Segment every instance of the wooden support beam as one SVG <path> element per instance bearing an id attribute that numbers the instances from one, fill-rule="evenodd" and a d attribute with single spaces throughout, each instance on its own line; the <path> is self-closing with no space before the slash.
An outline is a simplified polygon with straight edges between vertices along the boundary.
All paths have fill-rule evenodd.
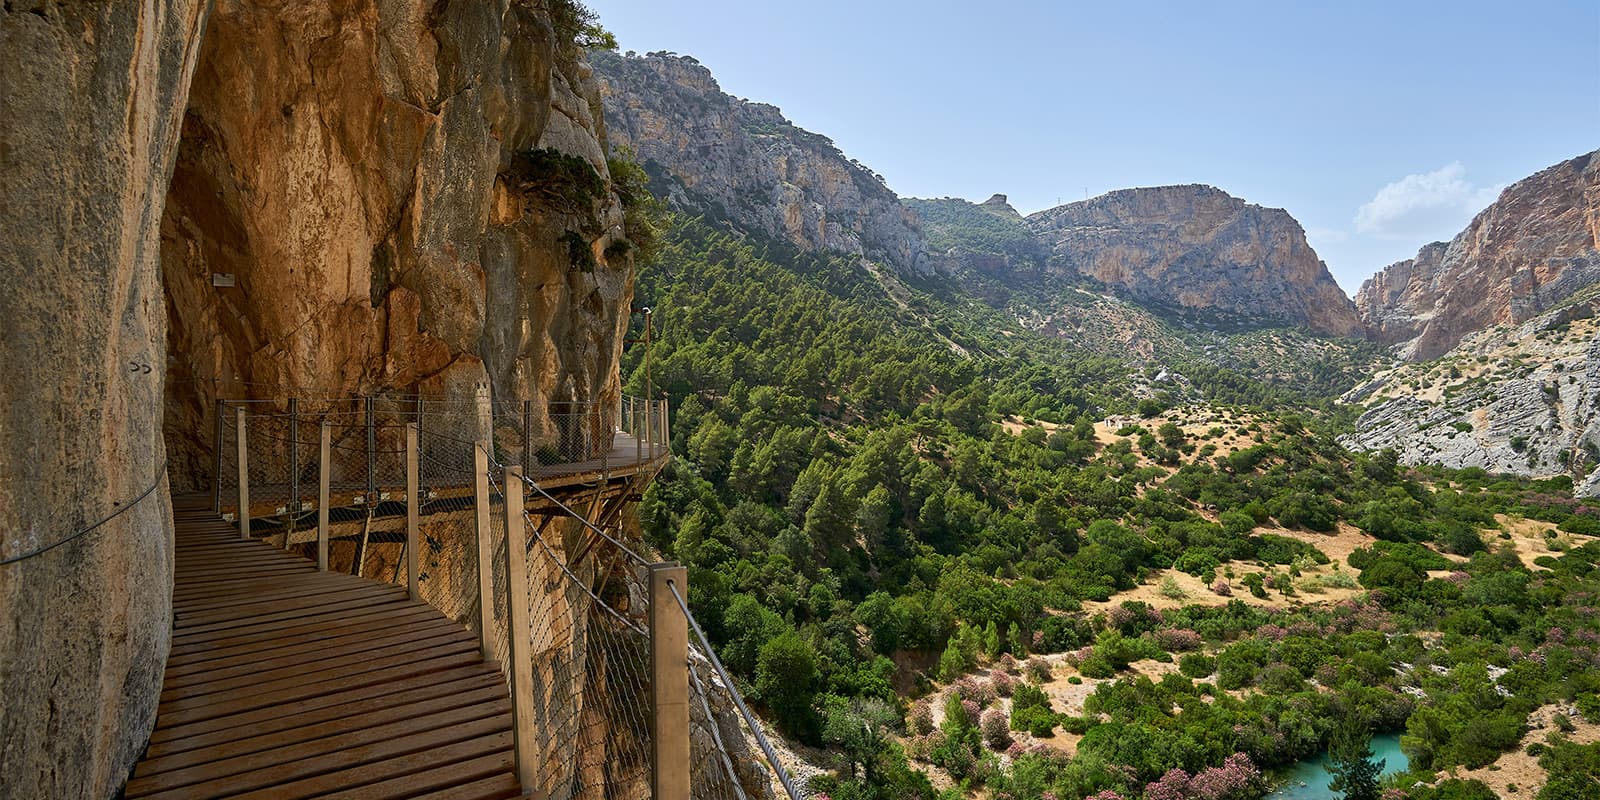
<path id="1" fill-rule="evenodd" d="M 247 420 L 245 408 L 241 405 L 236 411 L 237 437 L 238 501 L 238 516 L 240 539 L 250 539 L 250 509 L 247 452 Z"/>
<path id="2" fill-rule="evenodd" d="M 328 567 L 328 548 L 331 465 L 331 426 L 325 417 L 320 424 L 319 485 L 317 543 L 317 563 L 319 571 L 326 571 Z"/>
<path id="3" fill-rule="evenodd" d="M 532 653 L 526 566 L 526 530 L 523 512 L 523 474 L 520 468 L 513 466 L 505 470 L 505 519 L 507 538 L 505 565 L 507 579 L 508 637 L 509 641 L 507 670 L 510 674 L 514 723 L 514 736 L 517 774 L 524 788 L 536 786 L 539 736 L 535 732 L 532 666 Z"/>
<path id="4" fill-rule="evenodd" d="M 421 498 L 419 490 L 419 423 L 411 422 L 406 425 L 406 503 L 407 509 L 406 532 L 406 562 L 409 597 L 414 600 L 420 600 L 419 573 L 419 523 Z"/>
<path id="5" fill-rule="evenodd" d="M 690 796 L 690 725 L 687 618 L 671 590 L 676 587 L 678 595 L 687 601 L 686 569 L 675 562 L 650 565 L 650 637 L 651 643 L 652 739 L 653 753 L 652 786 L 654 800 L 688 800 Z"/>
<path id="6" fill-rule="evenodd" d="M 489 473 L 489 439 L 479 439 L 474 446 L 475 511 L 477 527 L 477 559 L 480 636 L 480 650 L 485 659 L 493 658 L 495 653 L 492 641 L 494 634 L 494 604 L 492 570 L 492 558 Z"/>

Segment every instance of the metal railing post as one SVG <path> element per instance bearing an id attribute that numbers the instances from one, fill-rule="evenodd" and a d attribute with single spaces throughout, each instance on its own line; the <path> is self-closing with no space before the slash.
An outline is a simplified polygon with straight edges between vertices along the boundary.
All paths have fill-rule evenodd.
<path id="1" fill-rule="evenodd" d="M 687 800 L 690 796 L 690 726 L 687 618 L 673 594 L 673 588 L 687 602 L 686 568 L 672 562 L 650 564 L 649 618 L 650 624 L 653 764 L 652 785 L 654 800 Z"/>
<path id="2" fill-rule="evenodd" d="M 635 461 L 636 467 L 643 462 L 643 440 L 642 433 L 640 429 L 639 408 L 639 402 L 638 398 L 630 398 L 629 403 L 631 408 L 632 424 L 632 428 L 630 432 L 635 439 L 636 444 Z"/>
<path id="3" fill-rule="evenodd" d="M 420 508 L 419 481 L 419 462 L 418 451 L 419 439 L 417 423 L 413 422 L 406 425 L 406 503 L 407 507 L 406 528 L 406 557 L 408 581 L 408 594 L 412 600 L 420 600 L 420 593 L 418 569 L 419 521 Z"/>
<path id="4" fill-rule="evenodd" d="M 644 399 L 645 406 L 644 437 L 649 445 L 649 458 L 654 458 L 653 419 L 653 413 L 654 401 L 648 398 Z"/>
<path id="5" fill-rule="evenodd" d="M 237 518 L 239 522 L 240 538 L 246 540 L 250 539 L 250 503 L 249 496 L 246 416 L 246 409 L 241 405 L 236 411 L 237 437 L 238 497 L 238 511 Z"/>
<path id="6" fill-rule="evenodd" d="M 532 661 L 526 566 L 525 525 L 523 515 L 523 471 L 513 465 L 505 469 L 505 520 L 507 536 L 505 567 L 507 576 L 508 652 L 514 726 L 515 762 L 520 784 L 526 788 L 534 787 L 538 779 L 536 768 L 538 738 L 535 731 L 533 698 Z"/>
<path id="7" fill-rule="evenodd" d="M 425 409 L 423 397 L 419 394 L 415 401 L 415 411 L 418 439 L 418 456 L 419 464 L 422 459 L 425 447 Z M 420 473 L 419 478 L 418 492 L 426 492 L 425 488 L 420 482 Z"/>
<path id="8" fill-rule="evenodd" d="M 223 449 L 225 434 L 225 418 L 226 402 L 218 398 L 215 402 L 214 413 L 215 418 L 214 433 L 214 466 L 212 492 L 212 499 L 213 513 L 221 514 L 221 477 L 223 470 Z"/>
<path id="9" fill-rule="evenodd" d="M 662 442 L 664 451 L 670 450 L 670 441 L 671 443 L 670 429 L 669 400 L 666 398 L 661 399 L 661 420 Z"/>
<path id="10" fill-rule="evenodd" d="M 532 400 L 523 400 L 522 405 L 521 436 L 522 440 L 521 467 L 523 472 L 529 471 L 533 466 L 531 437 L 532 429 Z"/>
<path id="11" fill-rule="evenodd" d="M 369 395 L 365 399 L 366 451 L 367 479 L 367 493 L 366 502 L 370 505 L 374 505 L 378 502 L 377 489 L 376 458 L 376 434 L 374 398 Z"/>
<path id="12" fill-rule="evenodd" d="M 328 570 L 331 463 L 331 427 L 328 420 L 325 416 L 320 423 L 318 516 L 317 539 L 317 563 L 319 571 Z"/>
<path id="13" fill-rule="evenodd" d="M 485 659 L 491 659 L 495 657 L 492 639 L 494 628 L 494 602 L 493 593 L 490 503 L 488 440 L 479 438 L 474 447 L 475 515 L 477 527 L 477 559 L 480 636 L 480 652 Z"/>
<path id="14" fill-rule="evenodd" d="M 299 444 L 298 437 L 298 403 L 296 398 L 290 398 L 288 402 L 289 424 L 289 490 L 290 496 L 286 509 L 288 513 L 286 530 L 284 538 L 285 550 L 289 544 L 290 536 L 295 528 L 295 522 L 301 509 L 300 498 Z"/>

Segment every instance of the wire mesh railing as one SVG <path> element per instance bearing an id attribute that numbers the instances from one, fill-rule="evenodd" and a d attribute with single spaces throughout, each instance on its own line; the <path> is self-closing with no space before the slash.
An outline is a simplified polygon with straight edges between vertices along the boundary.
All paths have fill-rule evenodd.
<path id="1" fill-rule="evenodd" d="M 764 798 L 802 796 L 688 610 L 683 568 L 653 562 L 623 540 L 620 512 L 667 457 L 668 424 L 666 403 L 625 397 L 613 404 L 493 402 L 481 395 L 467 400 L 377 397 L 338 401 L 218 404 L 215 505 L 238 520 L 242 535 L 260 536 L 317 557 L 319 565 L 408 586 L 410 594 L 479 633 L 483 654 L 504 666 L 515 709 L 518 774 L 525 790 L 549 798 Z"/>

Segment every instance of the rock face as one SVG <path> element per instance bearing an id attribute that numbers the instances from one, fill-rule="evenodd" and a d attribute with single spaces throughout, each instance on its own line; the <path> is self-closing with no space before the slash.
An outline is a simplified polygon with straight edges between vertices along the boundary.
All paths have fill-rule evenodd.
<path id="1" fill-rule="evenodd" d="M 1453 241 L 1426 245 L 1416 257 L 1390 266 L 1363 284 L 1355 299 L 1361 314 L 1378 342 L 1396 345 L 1401 357 L 1425 361 L 1445 354 L 1468 334 L 1498 324 L 1516 324 L 1527 321 L 1600 280 L 1600 150 L 1562 162 L 1510 186 Z"/>
<path id="2" fill-rule="evenodd" d="M 418 4 L 366 0 L 344 3 L 219 1 L 206 31 L 161 230 L 161 254 L 170 324 L 167 432 L 176 487 L 207 486 L 213 406 L 217 398 L 347 397 L 389 390 L 467 397 L 483 381 L 501 398 L 595 402 L 615 410 L 619 391 L 618 360 L 633 289 L 621 204 L 610 188 L 597 84 L 568 32 L 562 42 L 541 2 Z"/>
<path id="3" fill-rule="evenodd" d="M 0 399 L 0 560 L 61 545 L 0 568 L 0 798 L 103 798 L 115 795 L 152 729 L 168 645 L 171 589 L 171 513 L 161 466 L 165 458 L 160 430 L 165 331 L 158 266 L 158 222 L 207 3 L 196 0 L 148 0 L 122 3 L 8 2 L 0 10 L 0 271 L 8 288 L 0 297 L 0 339 L 7 376 Z M 67 537 L 120 510 L 102 525 L 62 544 Z"/>
<path id="4" fill-rule="evenodd" d="M 1028 216 L 1027 223 L 1049 249 L 1051 270 L 1090 279 L 1138 302 L 1254 322 L 1298 326 L 1329 336 L 1363 336 L 1363 326 L 1354 307 L 1306 241 L 1302 227 L 1285 211 L 1252 205 L 1210 186 L 1190 185 L 1119 190 L 1086 201 L 1064 205 Z"/>
<path id="5" fill-rule="evenodd" d="M 1394 449 L 1404 464 L 1438 463 L 1453 468 L 1480 467 L 1491 472 L 1537 477 L 1571 476 L 1578 495 L 1600 495 L 1600 345 L 1595 300 L 1565 305 L 1513 327 L 1499 326 L 1468 335 L 1442 359 L 1426 363 L 1403 363 L 1352 392 L 1345 400 L 1369 404 L 1344 444 L 1355 450 Z"/>
<path id="6" fill-rule="evenodd" d="M 602 85 L 605 115 L 614 144 L 630 147 L 652 175 L 666 174 L 675 185 L 669 199 L 677 205 L 731 217 L 736 222 L 789 241 L 806 251 L 828 250 L 865 256 L 913 273 L 932 270 L 918 221 L 874 172 L 843 155 L 826 137 L 796 128 L 775 106 L 741 100 L 723 93 L 709 70 L 691 57 L 657 53 L 641 57 L 599 53 L 592 60 Z"/>

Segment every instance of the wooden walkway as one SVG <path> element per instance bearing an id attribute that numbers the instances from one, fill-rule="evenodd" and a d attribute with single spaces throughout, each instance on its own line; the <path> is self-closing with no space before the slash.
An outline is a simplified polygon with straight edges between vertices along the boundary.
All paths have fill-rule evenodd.
<path id="1" fill-rule="evenodd" d="M 126 798 L 457 798 L 461 800 L 516 797 L 511 710 L 506 680 L 498 664 L 482 659 L 476 636 L 428 605 L 408 599 L 405 589 L 337 573 L 316 571 L 314 564 L 258 541 L 241 541 L 236 530 L 210 511 L 208 497 L 175 498 L 176 552 L 173 635 L 155 729 L 125 791 Z"/>

